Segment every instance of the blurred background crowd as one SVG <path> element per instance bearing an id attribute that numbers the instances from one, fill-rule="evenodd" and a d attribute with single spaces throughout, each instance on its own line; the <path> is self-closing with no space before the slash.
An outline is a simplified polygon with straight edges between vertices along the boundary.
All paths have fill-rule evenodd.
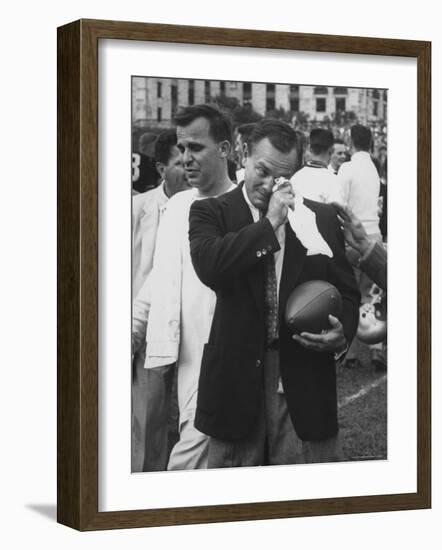
<path id="1" fill-rule="evenodd" d="M 371 129 L 372 139 L 371 154 L 383 184 L 387 185 L 387 90 L 377 89 L 276 84 L 141 77 L 134 77 L 132 84 L 132 181 L 134 192 L 144 192 L 157 186 L 159 182 L 159 174 L 155 168 L 154 145 L 156 137 L 162 132 L 173 127 L 173 118 L 179 107 L 202 103 L 213 103 L 229 114 L 235 129 L 235 140 L 238 140 L 238 127 L 255 122 L 265 117 L 282 120 L 292 125 L 302 136 L 303 149 L 299 169 L 308 159 L 308 140 L 312 128 L 322 128 L 330 130 L 337 141 L 341 140 L 345 148 L 345 160 L 350 160 L 351 127 L 358 123 Z M 232 149 L 230 163 L 231 176 L 235 179 L 235 172 L 241 169 L 241 157 L 237 146 Z"/>
<path id="2" fill-rule="evenodd" d="M 292 179 L 295 189 L 308 198 L 325 202 L 342 202 L 347 204 L 351 193 L 350 207 L 356 207 L 355 213 L 363 220 L 366 215 L 376 220 L 376 227 L 367 225 L 365 229 L 372 235 L 379 234 L 386 248 L 387 241 L 387 189 L 388 173 L 387 164 L 388 92 L 380 89 L 317 86 L 141 77 L 132 77 L 132 187 L 134 195 L 145 193 L 158 187 L 162 180 L 157 164 L 163 160 L 155 158 L 159 136 L 175 130 L 173 120 L 178 108 L 203 103 L 214 104 L 230 117 L 234 131 L 228 166 L 230 180 L 239 184 L 244 178 L 244 146 L 256 122 L 264 118 L 278 119 L 290 124 L 299 135 L 299 160 L 295 175 Z M 332 188 L 330 174 L 340 175 L 339 189 L 345 179 L 344 173 L 352 172 L 352 157 L 357 151 L 351 131 L 356 128 L 367 130 L 368 153 L 377 173 L 378 183 L 363 183 L 363 173 L 361 183 L 346 191 L 347 197 L 343 201 L 335 194 L 309 194 L 307 190 L 311 186 L 310 177 L 320 175 L 322 180 L 314 185 Z M 379 370 L 386 370 L 386 341 L 367 352 L 367 362 L 375 364 Z M 364 362 L 364 346 L 347 355 L 347 366 L 354 366 Z M 363 293 L 366 302 L 377 300 L 369 283 Z M 367 203 L 373 204 L 372 192 L 377 194 L 377 215 Z M 325 165 L 331 174 L 313 169 Z M 357 170 L 371 170 L 371 166 L 365 165 Z"/>

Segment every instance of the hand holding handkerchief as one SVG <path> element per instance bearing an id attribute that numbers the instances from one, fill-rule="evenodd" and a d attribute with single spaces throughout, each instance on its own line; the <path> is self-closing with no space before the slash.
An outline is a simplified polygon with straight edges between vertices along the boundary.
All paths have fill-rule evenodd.
<path id="1" fill-rule="evenodd" d="M 294 210 L 289 209 L 287 216 L 288 221 L 292 229 L 302 244 L 307 250 L 307 255 L 323 254 L 331 258 L 333 257 L 333 253 L 329 246 L 320 233 L 316 223 L 316 214 L 304 204 L 303 196 L 295 193 L 294 204 Z M 273 191 L 279 188 L 285 181 L 283 178 L 277 178 Z"/>

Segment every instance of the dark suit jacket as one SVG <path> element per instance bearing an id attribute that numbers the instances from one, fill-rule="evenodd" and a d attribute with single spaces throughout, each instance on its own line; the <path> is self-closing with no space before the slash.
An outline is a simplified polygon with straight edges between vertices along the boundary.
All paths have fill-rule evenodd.
<path id="1" fill-rule="evenodd" d="M 239 440 L 247 436 L 257 419 L 263 396 L 263 380 L 262 365 L 265 352 L 264 287 L 264 258 L 269 254 L 281 249 L 270 222 L 265 218 L 255 223 L 242 193 L 242 186 L 222 196 L 194 202 L 191 208 L 189 235 L 192 261 L 197 274 L 203 283 L 215 290 L 217 299 L 209 340 L 204 349 L 199 384 L 195 425 L 200 431 L 218 439 Z M 315 279 L 326 280 L 335 285 L 342 295 L 344 308 L 341 320 L 348 343 L 352 340 L 357 328 L 360 297 L 351 267 L 345 258 L 343 238 L 334 209 L 327 205 L 305 200 L 305 204 L 316 213 L 318 229 L 335 254 L 333 260 L 323 255 L 307 256 L 305 249 L 287 223 L 285 248 L 279 294 L 280 328 L 280 370 L 290 415 L 297 434 L 302 440 L 323 440 L 337 433 L 336 371 L 333 354 L 309 351 L 293 341 L 283 321 L 285 303 L 291 291 L 300 283 Z"/>
<path id="2" fill-rule="evenodd" d="M 367 256 L 360 260 L 358 267 L 368 275 L 379 287 L 385 291 L 387 290 L 387 253 L 383 246 L 379 242 L 375 242 L 371 250 Z"/>

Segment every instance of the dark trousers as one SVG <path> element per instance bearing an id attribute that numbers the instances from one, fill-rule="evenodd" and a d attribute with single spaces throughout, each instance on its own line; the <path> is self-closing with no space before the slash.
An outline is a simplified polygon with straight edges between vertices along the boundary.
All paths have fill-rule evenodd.
<path id="1" fill-rule="evenodd" d="M 133 361 L 132 384 L 132 439 L 131 472 L 152 471 L 166 471 L 169 452 L 169 432 L 172 402 L 172 389 L 175 369 L 173 365 L 151 369 L 144 369 L 145 351 L 144 346 L 135 356 Z"/>
<path id="2" fill-rule="evenodd" d="M 248 466 L 296 464 L 340 461 L 340 443 L 338 435 L 325 441 L 311 442 L 303 442 L 298 438 L 289 415 L 279 373 L 279 350 L 269 350 L 265 356 L 263 367 L 264 371 L 264 402 L 252 432 L 244 439 L 238 442 L 226 441 L 210 438 L 209 443 L 208 468 L 215 468 Z"/>

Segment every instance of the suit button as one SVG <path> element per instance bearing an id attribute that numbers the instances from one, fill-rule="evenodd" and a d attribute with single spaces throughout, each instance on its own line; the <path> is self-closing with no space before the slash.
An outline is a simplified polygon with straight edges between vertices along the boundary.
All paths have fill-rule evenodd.
<path id="1" fill-rule="evenodd" d="M 260 367 L 262 363 L 262 361 L 258 359 L 256 362 L 256 367 Z"/>
<path id="2" fill-rule="evenodd" d="M 259 249 L 256 253 L 256 255 L 258 258 L 261 257 L 262 253 Z"/>
<path id="3" fill-rule="evenodd" d="M 262 249 L 262 254 L 265 255 L 267 254 L 267 250 L 266 249 Z"/>
<path id="4" fill-rule="evenodd" d="M 267 247 L 267 251 L 271 251 L 272 247 L 273 246 L 269 245 Z"/>

